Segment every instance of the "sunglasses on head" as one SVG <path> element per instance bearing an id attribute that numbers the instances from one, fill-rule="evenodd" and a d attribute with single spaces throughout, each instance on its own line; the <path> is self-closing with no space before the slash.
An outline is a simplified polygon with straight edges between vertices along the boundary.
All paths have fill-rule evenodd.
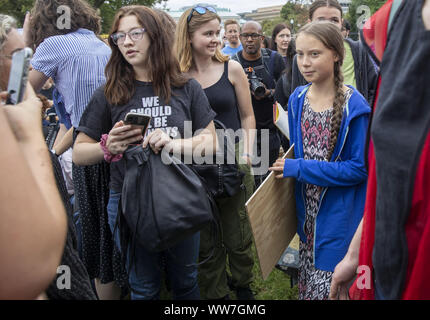
<path id="1" fill-rule="evenodd" d="M 200 14 L 201 15 L 205 14 L 208 11 L 215 13 L 217 13 L 215 9 L 214 8 L 209 6 L 207 7 L 200 6 L 197 6 L 193 7 L 190 13 L 187 18 L 187 23 L 189 23 L 192 17 L 194 12 L 196 12 Z"/>

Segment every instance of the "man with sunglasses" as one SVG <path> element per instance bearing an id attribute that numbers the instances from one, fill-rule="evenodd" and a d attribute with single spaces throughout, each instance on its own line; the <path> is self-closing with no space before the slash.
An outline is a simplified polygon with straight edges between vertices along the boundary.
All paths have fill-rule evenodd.
<path id="1" fill-rule="evenodd" d="M 258 96 L 251 90 L 252 103 L 256 120 L 257 136 L 257 154 L 262 160 L 259 168 L 264 168 L 268 165 L 273 164 L 278 157 L 280 146 L 280 139 L 278 135 L 277 130 L 273 123 L 273 113 L 274 93 L 277 82 L 286 66 L 282 56 L 275 51 L 265 48 L 260 48 L 264 38 L 261 25 L 257 22 L 253 21 L 248 21 L 242 26 L 242 30 L 240 34 L 240 40 L 244 48 L 231 58 L 241 63 L 249 78 L 253 76 L 250 68 L 254 69 L 255 74 L 261 81 L 264 86 L 265 91 L 262 96 Z M 267 175 L 268 171 L 264 174 L 255 176 L 256 187 L 258 187 Z M 264 143 L 264 137 L 262 140 L 262 129 L 268 129 L 269 133 L 269 143 Z M 265 163 L 268 159 L 269 163 Z"/>

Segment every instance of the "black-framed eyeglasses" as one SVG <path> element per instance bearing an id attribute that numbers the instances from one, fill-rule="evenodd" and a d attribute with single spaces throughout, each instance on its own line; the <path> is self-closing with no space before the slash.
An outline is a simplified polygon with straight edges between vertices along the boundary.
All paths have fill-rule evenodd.
<path id="1" fill-rule="evenodd" d="M 240 36 L 241 38 L 248 39 L 250 36 L 252 40 L 255 40 L 262 36 L 261 34 L 255 33 L 249 34 L 245 33 L 241 33 Z"/>
<path id="2" fill-rule="evenodd" d="M 125 42 L 127 35 L 128 35 L 131 40 L 136 41 L 140 40 L 144 37 L 143 36 L 146 31 L 144 28 L 137 28 L 133 29 L 128 32 L 117 32 L 115 33 L 110 36 L 113 41 L 115 45 L 121 45 Z"/>
<path id="3" fill-rule="evenodd" d="M 215 9 L 213 7 L 207 6 L 209 7 L 200 6 L 197 6 L 193 7 L 190 13 L 187 18 L 187 23 L 189 23 L 192 17 L 194 12 L 196 12 L 200 14 L 201 15 L 205 14 L 208 11 L 215 13 L 217 13 Z"/>

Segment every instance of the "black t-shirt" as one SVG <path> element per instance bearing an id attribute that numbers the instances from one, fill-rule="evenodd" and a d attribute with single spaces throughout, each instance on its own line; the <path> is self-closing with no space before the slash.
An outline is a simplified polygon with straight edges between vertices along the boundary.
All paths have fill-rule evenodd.
<path id="1" fill-rule="evenodd" d="M 281 55 L 277 53 L 274 54 L 273 71 L 273 78 L 270 74 L 264 67 L 262 57 L 254 61 L 250 61 L 243 58 L 242 51 L 238 52 L 239 59 L 243 67 L 246 68 L 250 67 L 254 68 L 257 77 L 261 78 L 267 89 L 275 89 L 276 83 L 280 77 L 282 72 L 285 68 L 285 63 Z M 273 121 L 273 107 L 274 99 L 267 97 L 261 100 L 258 100 L 252 95 L 252 104 L 253 106 L 257 129 L 269 129 L 272 131 L 276 131 Z M 267 50 L 270 56 L 271 51 Z"/>
<path id="2" fill-rule="evenodd" d="M 125 115 L 129 112 L 134 112 L 151 115 L 151 123 L 147 131 L 147 134 L 159 128 L 163 130 L 173 138 L 191 138 L 191 136 L 184 136 L 185 121 L 192 121 L 191 127 L 192 131 L 192 136 L 198 130 L 206 127 L 214 118 L 216 114 L 211 108 L 204 92 L 197 80 L 191 79 L 181 88 L 173 88 L 171 100 L 168 104 L 155 94 L 151 83 L 136 81 L 136 92 L 127 104 L 123 105 L 115 106 L 110 105 L 107 101 L 104 94 L 104 87 L 101 87 L 96 90 L 82 116 L 79 126 L 77 130 L 86 134 L 94 140 L 99 141 L 102 134 L 109 132 L 116 122 L 124 119 Z M 124 176 L 125 164 L 123 160 L 111 163 L 111 179 L 110 188 L 119 193 L 122 189 L 122 185 Z"/>

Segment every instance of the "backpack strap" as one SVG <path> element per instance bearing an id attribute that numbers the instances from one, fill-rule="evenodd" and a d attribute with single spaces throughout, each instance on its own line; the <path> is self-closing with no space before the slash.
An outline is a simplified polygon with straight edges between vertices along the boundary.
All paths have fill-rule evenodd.
<path id="1" fill-rule="evenodd" d="M 263 63 L 264 67 L 271 77 L 273 82 L 276 84 L 275 78 L 274 75 L 274 58 L 276 54 L 276 52 L 274 51 L 272 51 L 266 48 L 261 48 L 261 51 Z M 268 52 L 270 52 L 270 56 L 269 54 Z"/>
<path id="2" fill-rule="evenodd" d="M 242 65 L 242 64 L 238 55 L 238 52 L 235 53 L 235 54 L 231 56 L 231 59 L 238 62 Z"/>
<path id="3" fill-rule="evenodd" d="M 276 52 L 274 51 L 270 51 L 271 53 L 269 56 L 268 49 L 264 48 L 261 48 L 262 61 L 262 65 L 255 67 L 254 66 L 254 70 L 265 69 L 268 73 L 272 79 L 273 82 L 276 86 L 276 83 L 274 75 L 274 58 L 276 54 Z M 236 61 L 243 65 L 239 56 L 237 52 L 235 54 L 231 56 L 231 59 Z"/>
<path id="4" fill-rule="evenodd" d="M 287 77 L 287 73 L 284 72 L 281 77 L 282 79 L 282 89 L 285 97 L 289 97 L 290 96 L 290 92 L 291 86 Z"/>
<path id="5" fill-rule="evenodd" d="M 276 51 L 272 50 L 271 53 L 269 63 L 269 71 L 273 79 L 275 79 L 274 72 L 274 67 Z"/>

